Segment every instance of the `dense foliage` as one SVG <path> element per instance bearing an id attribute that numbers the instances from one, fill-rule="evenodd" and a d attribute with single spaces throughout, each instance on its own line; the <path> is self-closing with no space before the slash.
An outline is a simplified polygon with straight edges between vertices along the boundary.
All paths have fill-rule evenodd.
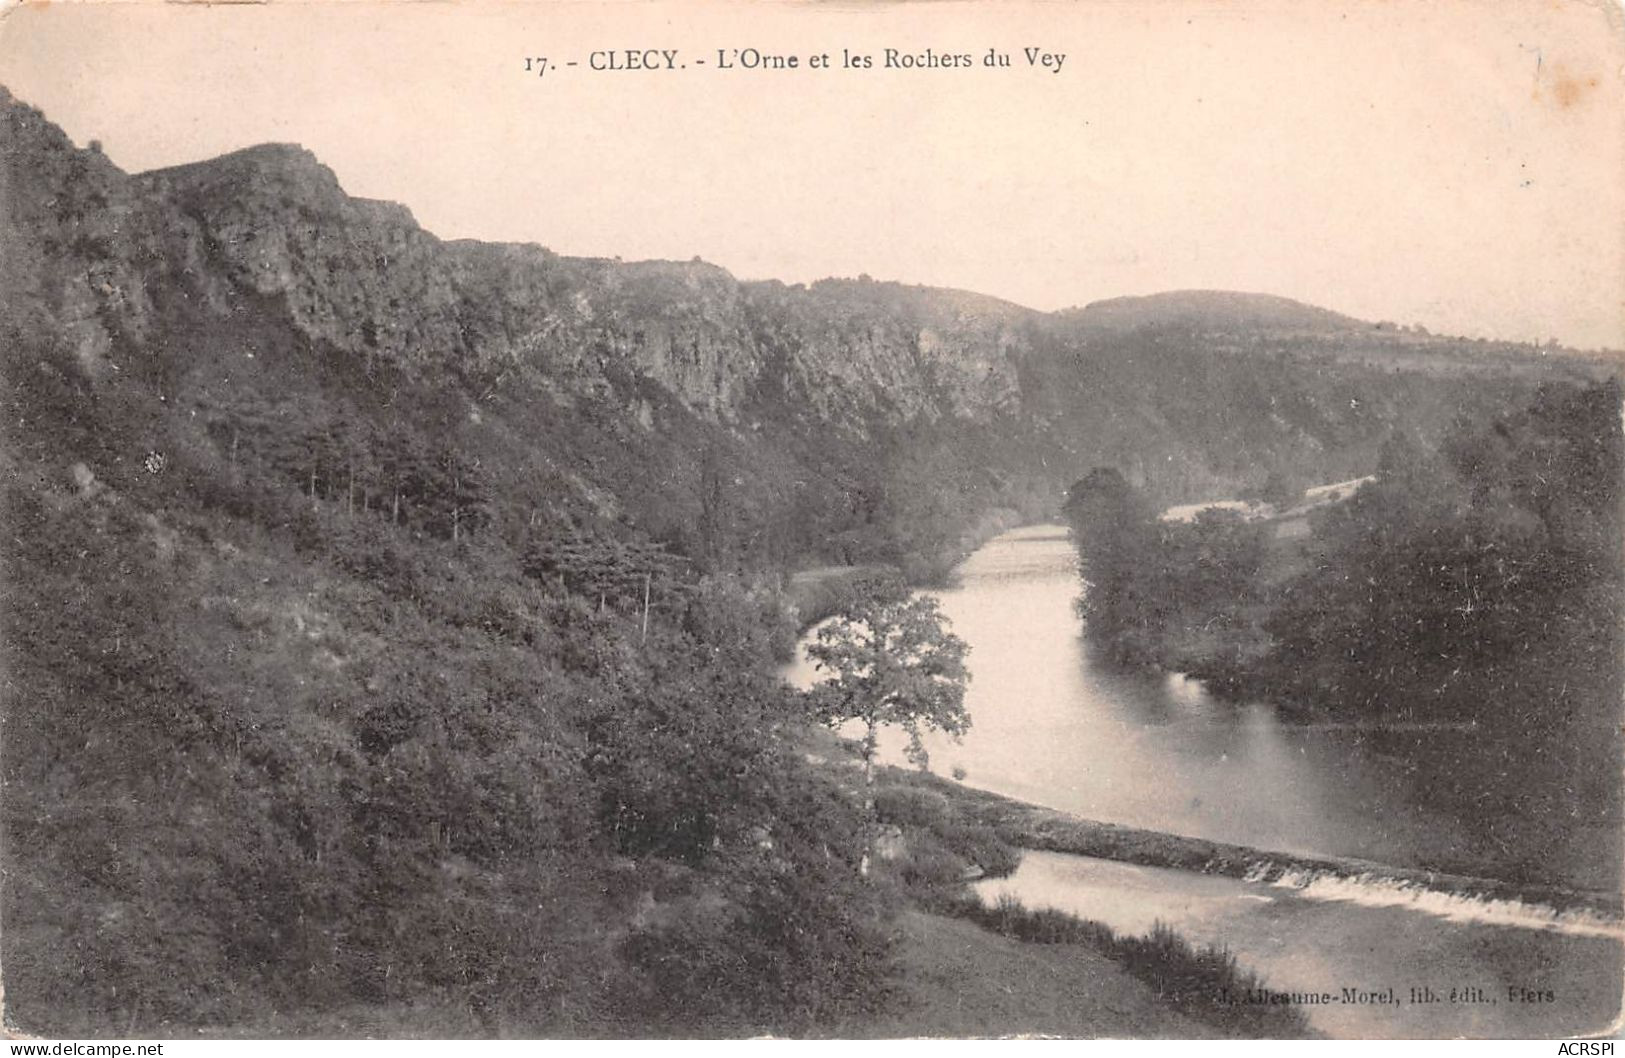
<path id="1" fill-rule="evenodd" d="M 259 477 L 181 442 L 185 423 L 140 415 L 81 390 L 77 400 L 52 398 L 65 375 L 28 370 L 28 345 L 11 345 L 9 418 L 54 441 L 48 458 L 16 435 L 8 446 L 5 802 L 7 1011 L 16 1024 L 59 1033 L 160 1033 L 177 1026 L 254 1034 L 337 1030 L 392 1009 L 386 1032 L 570 1034 L 812 1032 L 884 1001 L 890 956 L 879 893 L 857 884 L 861 806 L 794 751 L 804 706 L 766 672 L 789 626 L 772 588 L 731 574 L 701 574 L 651 546 L 581 535 L 513 546 L 474 518 L 443 533 L 287 478 Z M 110 457 L 159 450 L 163 461 Z"/>
<path id="2" fill-rule="evenodd" d="M 1264 698 L 1299 716 L 1368 726 L 1378 749 L 1411 762 L 1419 795 L 1459 817 L 1457 836 L 1473 833 L 1506 869 L 1533 880 L 1574 873 L 1607 890 L 1616 876 L 1621 794 L 1618 767 L 1622 656 L 1621 478 L 1625 470 L 1618 383 L 1543 386 L 1527 404 L 1482 421 L 1462 421 L 1435 447 L 1398 432 L 1382 449 L 1375 478 L 1344 501 L 1292 518 L 1248 522 L 1232 512 L 1208 511 L 1189 523 L 1155 520 L 1114 472 L 1099 470 L 1076 486 L 1068 510 L 1083 561 L 1085 632 L 1098 649 L 1120 661 L 1186 672 L 1227 696 Z M 1282 524 L 1306 519 L 1308 532 L 1282 531 Z M 1539 834 L 1513 830 L 1545 819 Z"/>
<path id="3" fill-rule="evenodd" d="M 1118 663 L 1186 668 L 1186 659 L 1238 641 L 1247 608 L 1257 600 L 1259 575 L 1266 556 L 1265 530 L 1220 507 L 1201 511 L 1190 522 L 1159 520 L 1148 501 L 1112 468 L 1097 468 L 1073 487 L 1063 511 L 1077 541 L 1083 589 L 1077 604 L 1093 642 L 1107 657 Z"/>
<path id="4" fill-rule="evenodd" d="M 1281 532 L 1278 520 L 1247 521 L 1234 512 L 1212 509 L 1187 522 L 1158 520 L 1119 474 L 1104 468 L 1077 483 L 1066 508 L 1079 546 L 1085 589 L 1080 604 L 1093 639 L 1121 659 L 1188 668 L 1235 687 L 1307 695 L 1320 707 L 1345 712 L 1434 719 L 1474 715 L 1487 687 L 1504 678 L 1530 681 L 1617 670 L 1618 628 L 1621 446 L 1618 385 L 1542 388 L 1528 408 L 1500 415 L 1485 427 L 1464 422 L 1434 451 L 1399 434 L 1383 448 L 1376 478 L 1345 501 L 1308 514 L 1313 532 L 1300 536 Z M 1225 652 L 1246 640 L 1245 656 Z"/>
<path id="5" fill-rule="evenodd" d="M 1543 718 L 1620 700 L 1610 689 L 1619 674 L 1619 608 L 1622 588 L 1620 518 L 1622 455 L 1619 388 L 1606 384 L 1582 390 L 1545 388 L 1528 408 L 1498 417 L 1486 426 L 1464 425 L 1435 454 L 1397 441 L 1384 451 L 1377 482 L 1322 516 L 1316 530 L 1325 556 L 1281 590 L 1279 606 L 1266 625 L 1277 645 L 1271 655 L 1274 682 L 1293 687 L 1320 686 L 1347 707 L 1425 718 L 1470 716 L 1494 692 L 1519 688 L 1539 698 Z"/>

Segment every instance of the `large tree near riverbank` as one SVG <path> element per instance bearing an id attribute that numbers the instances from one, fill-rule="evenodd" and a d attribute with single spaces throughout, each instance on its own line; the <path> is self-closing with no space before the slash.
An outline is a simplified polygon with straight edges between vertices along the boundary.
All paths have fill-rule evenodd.
<path id="1" fill-rule="evenodd" d="M 924 768 L 928 761 L 922 734 L 931 729 L 958 737 L 971 725 L 963 704 L 969 673 L 964 664 L 969 645 L 946 629 L 936 598 L 912 594 L 898 578 L 876 577 L 861 583 L 849 603 L 821 627 L 807 652 L 821 670 L 831 675 L 809 693 L 817 716 L 833 727 L 855 719 L 865 724 L 861 751 L 864 777 L 865 817 L 873 830 L 873 768 L 880 727 L 888 723 L 900 727 L 909 735 L 909 759 Z M 859 870 L 867 875 L 870 857 L 867 847 Z"/>
<path id="2" fill-rule="evenodd" d="M 1154 512 L 1142 496 L 1115 468 L 1097 467 L 1070 488 L 1063 512 L 1079 552 L 1079 570 L 1084 590 L 1077 604 L 1080 615 L 1086 620 L 1091 637 L 1117 661 L 1141 663 L 1154 656 L 1152 630 L 1160 623 L 1169 600 L 1150 590 L 1145 571 L 1152 568 L 1157 537 Z"/>

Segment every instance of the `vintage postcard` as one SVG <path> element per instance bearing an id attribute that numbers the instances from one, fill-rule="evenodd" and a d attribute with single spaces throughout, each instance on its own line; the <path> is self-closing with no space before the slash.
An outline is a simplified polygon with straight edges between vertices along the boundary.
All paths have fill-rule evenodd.
<path id="1" fill-rule="evenodd" d="M 1625 9 L 1601 0 L 1079 0 L 1070 3 L 150 2 L 15 3 L 0 14 L 0 967 L 7 1032 L 47 1040 L 466 1038 L 1605 1038 L 1620 1027 L 1625 488 Z"/>

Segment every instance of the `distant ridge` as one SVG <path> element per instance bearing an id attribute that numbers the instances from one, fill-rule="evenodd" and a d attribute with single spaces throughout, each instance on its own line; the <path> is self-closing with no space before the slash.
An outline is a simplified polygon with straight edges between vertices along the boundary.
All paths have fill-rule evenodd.
<path id="1" fill-rule="evenodd" d="M 1203 330 L 1281 330 L 1327 332 L 1359 329 L 1372 326 L 1352 317 L 1276 295 L 1214 290 L 1178 290 L 1143 296 L 1125 296 L 1096 301 L 1067 313 L 1085 324 L 1112 330 L 1179 327 Z"/>

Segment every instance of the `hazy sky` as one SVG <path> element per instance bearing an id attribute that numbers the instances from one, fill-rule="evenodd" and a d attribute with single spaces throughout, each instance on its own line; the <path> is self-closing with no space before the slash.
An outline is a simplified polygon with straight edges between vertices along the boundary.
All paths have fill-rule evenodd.
<path id="1" fill-rule="evenodd" d="M 40 3 L 13 11 L 0 31 L 0 81 L 84 143 L 95 137 L 129 171 L 188 161 L 266 140 L 299 142 L 319 154 L 352 194 L 403 201 L 437 235 L 539 242 L 566 254 L 711 260 L 748 279 L 857 275 L 968 288 L 1045 309 L 1170 288 L 1222 288 L 1274 292 L 1355 314 L 1461 333 L 1625 347 L 1625 38 L 1620 11 L 1575 0 L 1385 0 L 1307 3 L 1104 0 L 1083 3 L 981 4 L 354 3 L 233 5 Z M 592 72 L 594 50 L 674 48 L 687 70 Z M 885 70 L 883 48 L 972 55 L 968 69 Z M 717 70 L 717 48 L 799 55 L 796 71 Z M 874 56 L 874 70 L 806 69 L 807 56 L 826 53 L 838 68 L 843 48 Z M 1066 55 L 1059 72 L 1027 66 L 1027 46 Z M 582 65 L 527 75 L 525 55 Z M 990 47 L 1012 56 L 1007 70 L 980 65 Z"/>

